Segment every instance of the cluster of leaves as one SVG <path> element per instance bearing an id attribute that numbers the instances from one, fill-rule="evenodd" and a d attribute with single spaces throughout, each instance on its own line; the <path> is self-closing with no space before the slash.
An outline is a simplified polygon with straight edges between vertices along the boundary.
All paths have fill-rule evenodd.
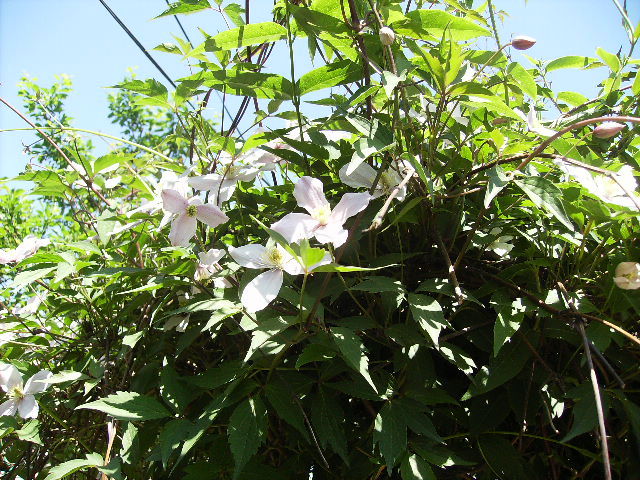
<path id="1" fill-rule="evenodd" d="M 628 56 L 598 50 L 597 57 L 566 57 L 525 67 L 511 58 L 508 44 L 490 52 L 479 48 L 479 39 L 492 36 L 492 2 L 476 7 L 469 1 L 415 2 L 347 0 L 277 1 L 272 22 L 248 24 L 244 6 L 204 0 L 178 0 L 160 15 L 223 15 L 237 25 L 196 45 L 164 43 L 157 50 L 184 57 L 195 71 L 171 92 L 156 79 L 124 81 L 112 103 L 114 120 L 126 130 L 124 145 L 96 158 L 87 142 L 79 149 L 64 121 L 52 138 L 65 151 L 16 178 L 32 182 L 46 220 L 4 226 L 3 248 L 13 248 L 26 233 L 53 237 L 52 245 L 2 271 L 5 304 L 2 322 L 13 336 L 0 346 L 0 359 L 29 375 L 46 368 L 54 373 L 39 400 L 39 419 L 0 417 L 1 467 L 9 478 L 62 478 L 83 470 L 109 478 L 272 479 L 599 478 L 610 467 L 620 479 L 634 476 L 640 444 L 640 399 L 637 394 L 639 295 L 614 286 L 615 266 L 640 259 L 638 204 L 634 176 L 640 165 L 638 130 L 640 79 L 632 54 L 640 29 L 628 28 L 632 46 Z M 347 174 L 364 166 L 377 172 L 368 187 L 383 192 L 345 225 L 350 237 L 341 248 L 305 243 L 291 244 L 268 226 L 299 209 L 293 189 L 303 175 L 319 179 L 331 204 L 355 189 Z M 248 159 L 270 163 L 273 170 L 237 184 L 230 200 L 219 203 L 229 220 L 214 229 L 200 225 L 189 247 L 171 245 L 161 193 L 196 175 L 222 179 Z M 243 269 L 228 255 L 203 275 L 202 255 L 213 248 L 223 250 L 273 241 L 308 267 L 329 254 L 333 263 L 301 277 L 287 276 L 276 300 L 255 314 L 247 312 L 238 298 L 258 272 Z M 552 91 L 546 79 L 556 69 L 585 67 L 606 70 L 597 98 Z M 242 98 L 237 114 L 218 128 L 202 115 L 213 90 Z M 613 114 L 632 123 L 617 136 L 593 137 L 592 119 Z M 307 39 L 311 56 L 324 64 L 297 77 L 295 43 Z M 286 128 L 261 130 L 245 140 L 237 129 L 243 118 L 260 127 L 278 119 L 293 122 Z M 313 102 L 329 108 L 331 114 L 316 119 L 305 114 L 304 95 L 320 91 L 327 95 Z M 274 47 L 289 52 L 288 74 L 266 72 Z M 26 215 L 14 192 L 2 197 L 2 220 Z M 39 310 L 23 315 L 14 309 L 36 293 L 44 297 Z M 383 45 L 377 32 L 386 25 L 395 32 L 395 43 Z M 549 126 L 540 125 L 539 111 L 560 116 Z M 597 421 L 606 418 L 607 451 Z M 35 100 L 29 101 L 31 116 L 44 115 Z M 202 194 L 204 201 L 220 197 L 219 190 Z"/>

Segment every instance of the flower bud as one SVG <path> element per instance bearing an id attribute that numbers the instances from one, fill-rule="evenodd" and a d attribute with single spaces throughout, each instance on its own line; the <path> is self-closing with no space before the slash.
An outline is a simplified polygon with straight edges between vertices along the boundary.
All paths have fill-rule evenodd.
<path id="1" fill-rule="evenodd" d="M 393 43 L 395 39 L 395 33 L 390 27 L 384 26 L 379 31 L 379 35 L 381 43 L 386 46 L 393 44 Z"/>
<path id="2" fill-rule="evenodd" d="M 599 138 L 604 139 L 609 138 L 614 136 L 623 129 L 626 125 L 615 122 L 609 121 L 605 121 L 596 127 L 593 131 L 593 135 Z"/>
<path id="3" fill-rule="evenodd" d="M 640 265 L 636 262 L 622 262 L 615 268 L 614 282 L 620 289 L 636 289 L 640 288 Z"/>
<path id="4" fill-rule="evenodd" d="M 515 49 L 520 50 L 526 50 L 532 47 L 536 42 L 534 38 L 524 35 L 520 35 L 513 38 L 511 44 Z"/>

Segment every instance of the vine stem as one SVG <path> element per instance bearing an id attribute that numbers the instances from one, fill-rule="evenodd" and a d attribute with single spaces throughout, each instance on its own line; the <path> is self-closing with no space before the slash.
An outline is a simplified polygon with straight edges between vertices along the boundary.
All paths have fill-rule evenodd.
<path id="1" fill-rule="evenodd" d="M 34 124 L 17 109 L 7 102 L 4 98 L 0 97 L 0 101 L 4 104 L 34 129 L 52 145 L 61 155 L 72 169 L 78 173 L 80 177 L 92 191 L 97 196 L 109 207 L 111 207 L 111 203 L 95 188 L 92 181 L 81 172 L 68 157 L 57 143 L 52 139 L 41 129 Z M 57 129 L 60 127 L 54 127 Z"/>
<path id="2" fill-rule="evenodd" d="M 566 127 L 544 141 L 535 149 L 517 166 L 515 170 L 521 170 L 555 140 L 559 138 L 566 133 L 571 131 L 588 125 L 607 121 L 618 122 L 628 122 L 640 124 L 640 118 L 627 116 L 603 116 L 599 117 L 593 118 L 577 122 Z"/>

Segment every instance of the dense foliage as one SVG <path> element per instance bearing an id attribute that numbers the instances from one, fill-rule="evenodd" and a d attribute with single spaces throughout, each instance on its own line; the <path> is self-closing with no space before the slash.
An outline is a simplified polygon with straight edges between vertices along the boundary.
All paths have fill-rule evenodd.
<path id="1" fill-rule="evenodd" d="M 33 160 L 17 180 L 30 182 L 30 193 L 5 189 L 0 198 L 0 322 L 0 385 L 6 394 L 0 407 L 0 468 L 3 478 L 202 479 L 496 479 L 636 478 L 640 445 L 639 349 L 640 267 L 638 173 L 640 169 L 638 130 L 640 77 L 633 51 L 640 34 L 620 8 L 631 43 L 628 54 L 597 50 L 597 57 L 575 56 L 523 65 L 511 58 L 515 49 L 536 53 L 533 39 L 521 35 L 501 44 L 491 1 L 277 0 L 272 21 L 244 24 L 259 2 L 178 0 L 160 15 L 195 14 L 205 27 L 210 16 L 223 15 L 230 28 L 195 45 L 179 39 L 156 49 L 183 57 L 194 71 L 171 91 L 158 79 L 126 78 L 110 98 L 110 117 L 123 133 L 103 156 L 89 138 L 97 133 L 72 127 L 63 104 L 72 87 L 64 76 L 47 89 L 26 78 L 21 88 L 26 116 L 40 139 L 26 150 Z M 596 99 L 550 89 L 548 79 L 554 70 L 596 68 L 603 76 Z M 204 115 L 216 95 L 240 98 L 237 114 L 213 121 Z M 304 43 L 317 66 L 303 73 L 298 67 Z"/>

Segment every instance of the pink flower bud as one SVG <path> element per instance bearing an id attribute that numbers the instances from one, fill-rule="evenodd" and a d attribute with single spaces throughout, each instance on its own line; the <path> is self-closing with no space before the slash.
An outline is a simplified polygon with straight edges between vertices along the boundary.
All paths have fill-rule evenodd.
<path id="1" fill-rule="evenodd" d="M 536 42 L 534 38 L 524 35 L 520 35 L 513 38 L 511 44 L 515 49 L 520 50 L 526 50 L 532 47 Z"/>
<path id="2" fill-rule="evenodd" d="M 615 122 L 609 121 L 605 121 L 596 127 L 593 131 L 593 135 L 599 138 L 604 139 L 609 138 L 614 136 L 623 129 L 626 125 Z"/>
<path id="3" fill-rule="evenodd" d="M 395 39 L 395 33 L 390 27 L 384 26 L 379 31 L 379 35 L 381 43 L 386 46 L 393 44 L 393 43 Z"/>

